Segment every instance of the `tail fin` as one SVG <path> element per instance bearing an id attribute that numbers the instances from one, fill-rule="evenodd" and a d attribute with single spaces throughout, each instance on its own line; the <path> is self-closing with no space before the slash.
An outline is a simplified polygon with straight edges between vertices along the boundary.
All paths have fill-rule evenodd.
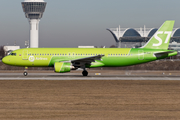
<path id="1" fill-rule="evenodd" d="M 173 28 L 175 21 L 165 21 L 164 23 L 159 29 L 151 38 L 148 42 L 148 43 L 145 44 L 142 48 L 157 49 L 168 49 L 169 44 Z"/>

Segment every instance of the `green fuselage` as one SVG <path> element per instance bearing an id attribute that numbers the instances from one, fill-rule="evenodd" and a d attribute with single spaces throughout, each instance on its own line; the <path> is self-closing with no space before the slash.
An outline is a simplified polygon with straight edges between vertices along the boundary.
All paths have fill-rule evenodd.
<path id="1" fill-rule="evenodd" d="M 149 49 L 141 48 L 27 48 L 25 49 L 21 49 L 14 51 L 8 56 L 3 59 L 3 62 L 9 65 L 19 66 L 28 67 L 53 67 L 56 62 L 66 62 L 83 58 L 86 58 L 99 55 L 105 55 L 100 59 L 102 60 L 96 60 L 86 67 L 92 68 L 93 67 L 117 67 L 134 65 L 148 62 L 160 59 L 163 59 L 172 56 L 177 55 L 177 52 L 172 50 Z M 165 54 L 156 57 L 155 53 L 168 52 L 171 51 L 173 52 Z"/>

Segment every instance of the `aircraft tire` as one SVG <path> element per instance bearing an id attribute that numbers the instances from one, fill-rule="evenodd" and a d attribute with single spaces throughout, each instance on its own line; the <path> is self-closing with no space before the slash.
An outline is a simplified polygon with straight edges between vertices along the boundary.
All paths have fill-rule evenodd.
<path id="1" fill-rule="evenodd" d="M 29 74 L 26 72 L 24 72 L 23 75 L 26 76 Z"/>
<path id="2" fill-rule="evenodd" d="M 88 76 L 88 72 L 86 71 L 84 71 L 82 72 L 83 76 Z"/>

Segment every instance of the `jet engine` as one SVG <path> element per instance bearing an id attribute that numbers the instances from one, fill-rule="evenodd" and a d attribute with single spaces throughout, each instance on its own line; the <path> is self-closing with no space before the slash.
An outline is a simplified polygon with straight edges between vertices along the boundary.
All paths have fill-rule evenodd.
<path id="1" fill-rule="evenodd" d="M 70 64 L 72 63 L 64 62 L 56 62 L 54 65 L 55 72 L 58 73 L 64 73 L 69 72 L 74 69 L 76 68 Z"/>

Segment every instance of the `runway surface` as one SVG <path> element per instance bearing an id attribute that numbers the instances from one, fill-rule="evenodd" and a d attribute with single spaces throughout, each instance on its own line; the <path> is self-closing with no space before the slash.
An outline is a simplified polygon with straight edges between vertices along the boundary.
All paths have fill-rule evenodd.
<path id="1" fill-rule="evenodd" d="M 81 73 L 77 72 L 75 73 L 66 73 L 62 74 L 58 73 L 28 73 L 28 76 L 22 76 L 24 75 L 21 72 L 19 73 L 8 72 L 10 73 L 0 73 L 0 80 L 180 80 L 180 76 L 177 74 L 172 75 L 172 73 L 156 74 L 141 74 L 143 75 L 137 74 L 119 74 L 121 75 L 116 74 L 112 75 L 113 74 L 95 73 L 91 73 L 86 77 L 82 76 Z"/>

